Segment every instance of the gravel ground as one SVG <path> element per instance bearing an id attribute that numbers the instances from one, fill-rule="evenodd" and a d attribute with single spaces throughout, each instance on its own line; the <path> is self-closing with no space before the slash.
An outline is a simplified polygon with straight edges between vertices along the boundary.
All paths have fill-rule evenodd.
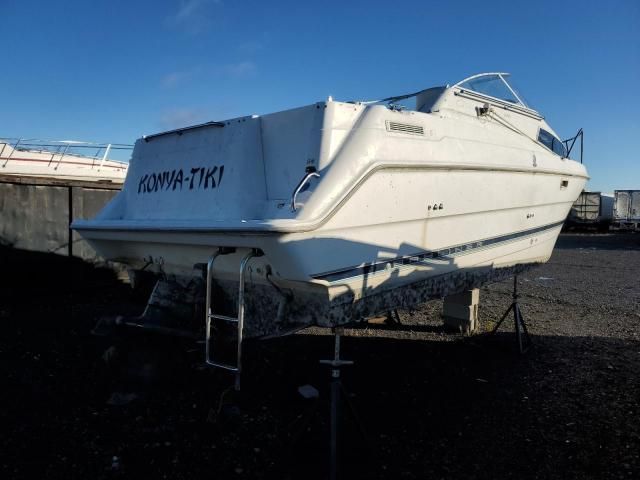
<path id="1" fill-rule="evenodd" d="M 438 479 L 640 478 L 640 235 L 563 234 L 549 263 L 520 276 L 521 307 L 535 345 L 526 355 L 517 355 L 510 321 L 495 336 L 487 333 L 511 303 L 511 280 L 482 289 L 480 311 L 483 332 L 469 337 L 443 331 L 440 318 L 441 302 L 433 301 L 411 312 L 400 312 L 401 326 L 369 325 L 345 331 L 342 356 L 356 362 L 345 370 L 341 454 L 343 478 Z M 112 355 L 109 370 L 101 357 L 112 342 L 89 334 L 98 316 L 138 311 L 140 304 L 126 287 L 104 272 L 81 271 L 76 264 L 69 277 L 59 278 L 55 265 L 36 279 L 28 275 L 5 275 L 0 300 L 0 377 L 3 381 L 0 408 L 0 477 L 5 478 L 243 478 L 326 479 L 328 451 L 328 371 L 317 361 L 331 355 L 332 339 L 324 329 L 310 329 L 285 338 L 247 343 L 242 395 L 234 398 L 228 375 L 200 368 L 201 347 L 165 339 L 130 339 L 119 344 L 121 353 L 134 341 L 142 350 L 123 361 Z M 296 392 L 299 386 L 308 384 L 319 389 L 319 399 L 305 400 Z"/>

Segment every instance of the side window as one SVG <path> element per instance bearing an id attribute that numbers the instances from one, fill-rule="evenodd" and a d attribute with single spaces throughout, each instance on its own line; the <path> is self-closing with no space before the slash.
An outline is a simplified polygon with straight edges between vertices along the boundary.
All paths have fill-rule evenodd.
<path id="1" fill-rule="evenodd" d="M 538 141 L 551 150 L 552 150 L 553 144 L 553 140 L 554 138 L 550 133 L 543 129 L 539 129 Z"/>
<path id="2" fill-rule="evenodd" d="M 554 137 L 553 140 L 553 146 L 552 150 L 558 155 L 562 157 L 566 157 L 566 150 L 565 146 L 561 141 Z"/>
<path id="3" fill-rule="evenodd" d="M 562 157 L 566 157 L 566 149 L 563 143 L 549 132 L 543 129 L 539 129 L 538 141 L 548 148 L 550 150 Z"/>

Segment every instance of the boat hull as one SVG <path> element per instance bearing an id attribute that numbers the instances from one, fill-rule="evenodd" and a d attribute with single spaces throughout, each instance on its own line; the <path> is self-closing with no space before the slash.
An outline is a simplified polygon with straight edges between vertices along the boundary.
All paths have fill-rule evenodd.
<path id="1" fill-rule="evenodd" d="M 327 275 L 320 275 L 305 282 L 285 279 L 278 275 L 277 266 L 270 255 L 253 258 L 249 263 L 245 300 L 246 304 L 245 337 L 278 335 L 310 325 L 333 327 L 351 323 L 397 308 L 407 308 L 435 298 L 440 298 L 503 279 L 548 260 L 561 227 L 559 222 L 539 228 L 434 251 L 425 251 L 411 257 L 397 257 L 375 266 L 368 265 Z M 235 253 L 218 257 L 214 278 L 222 293 L 218 302 L 224 305 L 222 309 L 232 314 L 238 291 L 238 266 L 241 258 L 251 249 L 239 246 Z M 155 268 L 166 277 L 164 258 L 182 258 L 202 264 L 218 249 L 214 246 L 174 244 L 156 244 Z M 204 288 L 203 271 L 193 267 L 189 273 L 185 268 L 167 276 L 180 285 L 192 284 L 195 279 Z M 128 244 L 133 253 L 141 247 L 147 252 L 155 253 L 148 240 Z"/>
<path id="2" fill-rule="evenodd" d="M 259 117 L 246 117 L 138 139 L 123 190 L 95 219 L 73 225 L 105 258 L 126 263 L 133 269 L 153 270 L 186 284 L 203 274 L 194 264 L 205 265 L 221 246 L 236 250 L 216 258 L 213 275 L 233 303 L 237 298 L 240 261 L 251 248 L 263 253 L 248 264 L 245 327 L 249 336 L 311 324 L 340 325 L 393 308 L 402 307 L 476 287 L 523 267 L 548 260 L 564 219 L 588 178 L 584 165 L 556 154 L 537 140 L 538 130 L 549 129 L 542 117 L 533 112 L 493 110 L 491 119 L 482 103 L 461 96 L 458 90 L 449 88 L 434 111 L 403 111 L 383 106 L 328 101 Z"/>
<path id="3" fill-rule="evenodd" d="M 472 175 L 467 171 L 441 172 L 397 169 L 380 172 L 381 178 L 374 177 L 350 198 L 349 202 L 318 229 L 299 232 L 246 232 L 176 229 L 96 229 L 83 231 L 84 236 L 104 257 L 126 263 L 134 269 L 153 268 L 184 283 L 202 274 L 193 266 L 206 263 L 219 247 L 233 247 L 237 252 L 219 257 L 215 264 L 214 278 L 223 286 L 228 301 L 234 301 L 237 290 L 238 266 L 242 257 L 251 249 L 259 249 L 265 255 L 251 259 L 247 279 L 247 336 L 271 335 L 308 325 L 334 326 L 353 322 L 391 309 L 411 306 L 433 298 L 439 298 L 502 279 L 525 268 L 547 261 L 575 196 L 583 189 L 585 179 L 564 175 L 495 171 Z M 412 175 L 419 187 L 401 189 L 394 209 L 381 205 L 367 207 L 363 202 L 375 202 L 373 191 L 381 184 L 406 182 L 403 175 Z M 458 183 L 468 191 L 475 187 L 473 202 L 449 187 Z M 494 195 L 497 185 L 511 185 L 512 194 Z M 442 199 L 434 212 L 433 198 Z M 387 214 L 401 221 L 385 221 Z"/>
<path id="4" fill-rule="evenodd" d="M 124 162 L 63 152 L 70 147 L 79 149 L 78 145 L 88 146 L 79 142 L 61 143 L 45 146 L 53 150 L 22 148 L 14 148 L 18 143 L 9 144 L 7 140 L 0 139 L 0 175 L 5 175 L 21 177 L 30 177 L 77 181 L 109 183 L 120 185 L 125 181 L 128 165 Z M 105 147 L 91 147 L 92 151 L 103 152 Z"/>

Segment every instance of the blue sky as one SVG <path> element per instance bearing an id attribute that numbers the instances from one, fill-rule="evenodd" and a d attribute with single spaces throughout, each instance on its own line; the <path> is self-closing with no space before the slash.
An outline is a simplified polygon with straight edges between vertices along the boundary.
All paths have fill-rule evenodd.
<path id="1" fill-rule="evenodd" d="M 520 89 L 564 139 L 581 127 L 585 128 L 585 160 L 592 178 L 588 188 L 605 191 L 640 187 L 640 0 L 578 1 L 363 1 L 283 2 L 224 0 L 60 0 L 56 1 L 0 0 L 0 50 L 2 58 L 0 136 L 130 143 L 141 135 L 198 122 L 281 110 L 318 101 L 330 95 L 339 100 L 374 99 L 456 81 L 482 71 L 511 71 Z"/>

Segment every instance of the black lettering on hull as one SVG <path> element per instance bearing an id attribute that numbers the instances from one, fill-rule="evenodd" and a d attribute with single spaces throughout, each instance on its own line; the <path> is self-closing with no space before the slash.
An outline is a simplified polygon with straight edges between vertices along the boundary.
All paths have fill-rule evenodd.
<path id="1" fill-rule="evenodd" d="M 224 165 L 209 167 L 195 167 L 185 170 L 190 175 L 186 176 L 184 169 L 175 169 L 171 171 L 167 171 L 147 173 L 140 177 L 138 185 L 138 194 L 153 193 L 160 191 L 179 191 L 186 190 L 188 185 L 188 190 L 216 189 L 220 187 L 222 181 L 224 170 Z"/>

